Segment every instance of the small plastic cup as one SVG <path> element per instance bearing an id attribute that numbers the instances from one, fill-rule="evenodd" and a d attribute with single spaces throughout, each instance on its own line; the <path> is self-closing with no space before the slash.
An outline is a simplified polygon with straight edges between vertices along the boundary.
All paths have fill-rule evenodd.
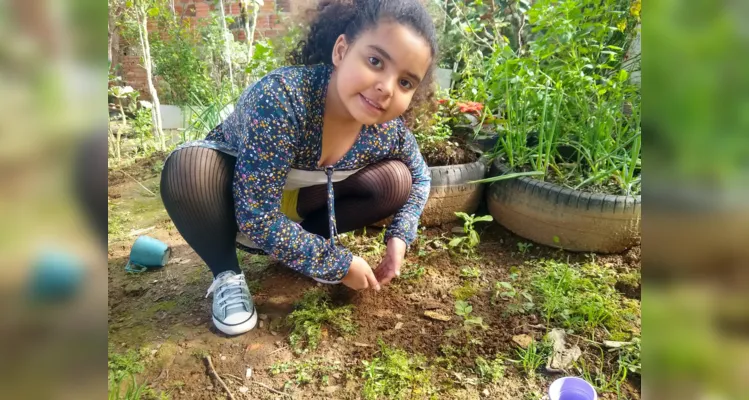
<path id="1" fill-rule="evenodd" d="M 597 394 L 593 386 L 583 379 L 576 377 L 565 377 L 557 380 L 552 383 L 549 389 L 549 394 L 550 400 L 597 400 Z"/>

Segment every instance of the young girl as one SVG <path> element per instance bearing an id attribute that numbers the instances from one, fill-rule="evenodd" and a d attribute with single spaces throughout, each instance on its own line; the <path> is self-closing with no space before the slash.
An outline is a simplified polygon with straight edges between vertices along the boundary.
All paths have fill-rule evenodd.
<path id="1" fill-rule="evenodd" d="M 179 232 L 213 272 L 215 278 L 207 293 L 213 293 L 213 322 L 219 330 L 232 336 L 252 330 L 257 320 L 254 304 L 237 260 L 235 244 L 247 250 L 262 251 L 295 270 L 324 283 L 342 283 L 356 290 L 370 288 L 378 290 L 398 274 L 408 246 L 415 238 L 419 219 L 430 191 L 430 174 L 403 117 L 432 96 L 431 79 L 437 48 L 434 24 L 419 0 L 340 0 L 319 2 L 307 37 L 290 56 L 296 66 L 277 69 L 250 87 L 240 97 L 233 113 L 203 140 L 189 143 L 175 150 L 165 162 L 161 182 L 161 194 L 167 211 Z M 365 227 L 394 214 L 386 233 L 387 253 L 375 272 L 366 261 L 335 243 L 336 234 Z"/>

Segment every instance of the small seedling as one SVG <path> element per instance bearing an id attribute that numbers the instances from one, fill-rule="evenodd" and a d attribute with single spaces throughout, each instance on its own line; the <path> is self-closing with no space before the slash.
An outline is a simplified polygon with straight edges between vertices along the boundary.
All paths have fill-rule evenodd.
<path id="1" fill-rule="evenodd" d="M 352 318 L 353 306 L 349 305 L 341 307 L 332 307 L 328 293 L 318 288 L 306 291 L 301 301 L 296 304 L 296 308 L 286 319 L 287 325 L 292 328 L 289 338 L 292 349 L 297 353 L 303 353 L 317 348 L 322 337 L 322 330 L 323 324 L 335 330 L 342 335 L 351 335 L 357 330 Z"/>
<path id="2" fill-rule="evenodd" d="M 477 327 L 483 330 L 489 329 L 488 327 L 483 321 L 482 317 L 471 315 L 473 308 L 470 304 L 459 299 L 455 304 L 455 314 L 459 316 L 463 319 L 463 325 L 461 329 L 451 329 L 446 332 L 446 336 L 455 336 L 461 331 L 465 333 L 469 344 L 481 344 L 481 341 L 473 337 L 472 332 Z"/>
<path id="3" fill-rule="evenodd" d="M 326 385 L 329 383 L 329 379 L 330 374 L 340 371 L 342 369 L 339 361 L 335 361 L 331 364 L 320 358 L 315 358 L 308 360 L 292 361 L 276 363 L 269 368 L 270 375 L 288 374 L 292 374 L 294 378 L 287 381 L 284 388 L 287 389 L 291 384 L 302 385 L 316 381 Z"/>
<path id="4" fill-rule="evenodd" d="M 528 377 L 534 377 L 539 367 L 544 364 L 546 357 L 546 347 L 543 345 L 539 345 L 533 340 L 526 349 L 518 348 L 516 351 L 519 359 L 511 361 L 520 364 L 522 369 Z"/>
<path id="5" fill-rule="evenodd" d="M 502 303 L 506 303 L 506 313 L 510 315 L 521 314 L 527 313 L 534 308 L 533 297 L 528 291 L 524 290 L 518 291 L 514 284 L 516 283 L 519 276 L 519 273 L 511 273 L 510 276 L 512 282 L 502 281 L 496 282 L 492 298 L 492 303 L 496 305 Z"/>
<path id="6" fill-rule="evenodd" d="M 464 222 L 463 230 L 464 236 L 459 236 L 454 238 L 448 243 L 448 247 L 453 251 L 457 251 L 465 255 L 473 255 L 477 246 L 480 244 L 480 237 L 478 233 L 475 229 L 474 224 L 478 222 L 489 222 L 493 221 L 493 217 L 491 215 L 479 216 L 477 217 L 473 214 L 469 215 L 463 212 L 456 212 L 455 215 L 463 220 Z"/>
<path id="7" fill-rule="evenodd" d="M 462 269 L 461 268 L 460 275 L 462 278 L 479 278 L 481 274 L 481 270 L 479 268 L 475 267 L 467 267 Z"/>
<path id="8" fill-rule="evenodd" d="M 525 255 L 533 246 L 533 244 L 532 243 L 522 242 L 518 242 L 517 245 L 518 249 L 521 254 L 521 255 Z"/>
<path id="9" fill-rule="evenodd" d="M 372 400 L 381 398 L 392 399 L 417 398 L 428 398 L 435 394 L 436 389 L 432 383 L 432 372 L 423 356 L 410 354 L 403 350 L 391 348 L 380 342 L 380 355 L 370 361 L 363 360 L 364 369 L 362 375 L 365 380 L 363 390 L 363 399 Z"/>

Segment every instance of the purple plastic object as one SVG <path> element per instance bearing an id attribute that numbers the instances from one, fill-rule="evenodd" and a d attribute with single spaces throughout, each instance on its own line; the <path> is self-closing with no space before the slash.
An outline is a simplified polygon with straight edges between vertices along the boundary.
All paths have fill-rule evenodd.
<path id="1" fill-rule="evenodd" d="M 557 380 L 552 383 L 549 389 L 550 400 L 597 400 L 597 395 L 594 388 L 586 380 L 576 377 L 565 377 Z"/>

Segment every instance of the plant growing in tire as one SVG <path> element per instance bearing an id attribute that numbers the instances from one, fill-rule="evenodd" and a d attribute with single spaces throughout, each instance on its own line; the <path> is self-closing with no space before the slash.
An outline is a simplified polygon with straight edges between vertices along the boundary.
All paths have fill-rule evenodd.
<path id="1" fill-rule="evenodd" d="M 472 71 L 470 75 L 485 77 L 476 98 L 487 98 L 487 108 L 496 111 L 494 159 L 487 179 L 476 182 L 491 183 L 487 190 L 487 205 L 495 220 L 518 235 L 538 243 L 574 251 L 619 252 L 639 243 L 641 216 L 641 165 L 640 87 L 629 80 L 629 72 L 634 68 L 626 57 L 629 44 L 636 33 L 633 28 L 639 21 L 640 16 L 620 1 L 586 2 L 592 9 L 574 15 L 576 20 L 569 22 L 564 10 L 551 0 L 538 0 L 529 11 L 534 44 L 520 51 L 497 49 L 489 61 L 480 65 L 481 71 Z M 584 36 L 586 40 L 562 40 Z"/>

